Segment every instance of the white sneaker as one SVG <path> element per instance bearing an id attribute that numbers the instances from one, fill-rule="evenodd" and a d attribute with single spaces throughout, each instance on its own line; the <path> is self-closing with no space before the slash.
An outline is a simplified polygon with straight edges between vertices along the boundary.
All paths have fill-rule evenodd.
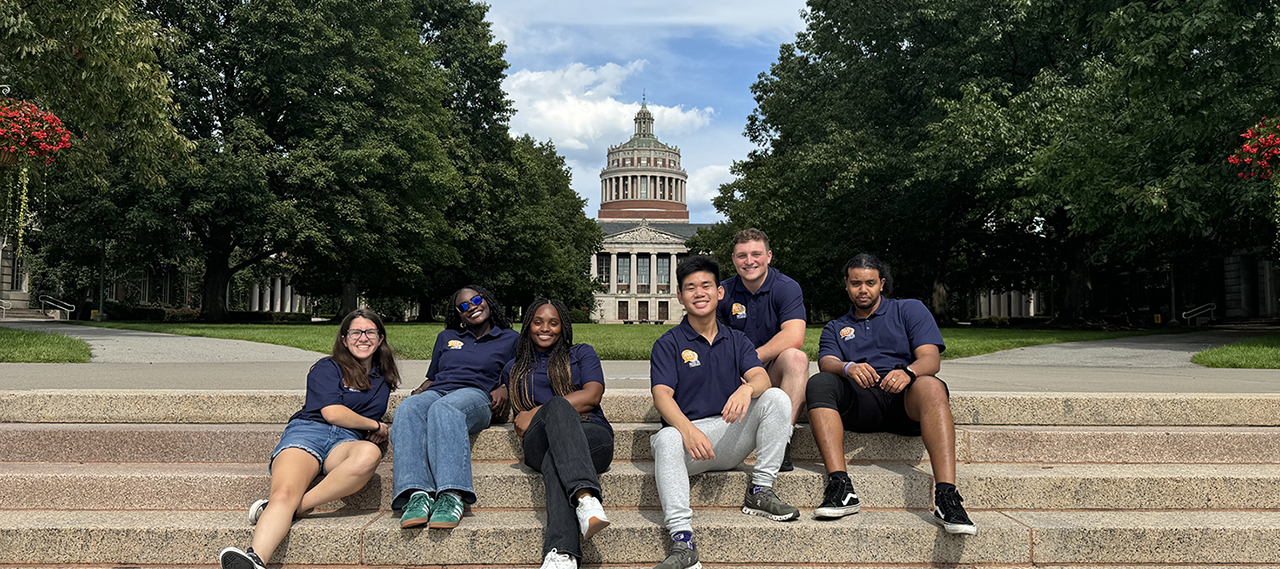
<path id="1" fill-rule="evenodd" d="M 580 498 L 576 511 L 581 533 L 584 539 L 588 539 L 610 525 L 609 521 L 599 500 L 593 496 L 587 495 Z"/>
<path id="2" fill-rule="evenodd" d="M 248 518 L 250 525 L 256 525 L 260 518 L 268 503 L 268 499 L 260 499 L 253 503 L 248 510 Z"/>
<path id="3" fill-rule="evenodd" d="M 255 554 L 251 548 L 246 552 L 234 547 L 228 547 L 220 552 L 219 556 L 221 569 L 265 569 L 265 563 Z"/>
<path id="4" fill-rule="evenodd" d="M 574 557 L 568 554 L 560 553 L 554 548 L 546 554 L 541 569 L 578 569 L 578 563 Z"/>

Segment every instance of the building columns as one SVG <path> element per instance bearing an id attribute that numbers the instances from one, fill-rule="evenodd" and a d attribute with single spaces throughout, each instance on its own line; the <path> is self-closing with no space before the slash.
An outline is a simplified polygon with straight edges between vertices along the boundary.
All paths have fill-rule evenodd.
<path id="1" fill-rule="evenodd" d="M 609 293 L 615 295 L 617 294 L 617 283 L 618 279 L 617 262 L 617 252 L 610 252 L 610 262 L 611 274 L 609 277 Z"/>
<path id="2" fill-rule="evenodd" d="M 255 312 L 259 310 L 260 306 L 260 288 L 258 283 L 254 283 L 252 286 L 250 296 L 250 303 L 249 310 Z"/>
<path id="3" fill-rule="evenodd" d="M 638 288 L 636 276 L 637 276 L 637 256 L 635 252 L 630 253 L 629 280 L 629 294 L 634 295 L 638 292 Z"/>

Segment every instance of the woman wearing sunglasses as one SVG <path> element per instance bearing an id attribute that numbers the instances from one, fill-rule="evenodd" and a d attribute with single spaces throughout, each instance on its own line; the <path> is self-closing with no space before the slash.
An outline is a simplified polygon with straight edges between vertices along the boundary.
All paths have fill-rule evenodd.
<path id="1" fill-rule="evenodd" d="M 230 546 L 220 553 L 221 569 L 264 569 L 276 548 L 288 533 L 294 519 L 325 503 L 348 496 L 362 489 L 371 478 L 383 455 L 378 445 L 388 440 L 388 426 L 381 421 L 387 410 L 390 392 L 400 384 L 393 350 L 386 342 L 385 326 L 377 313 L 365 308 L 351 312 L 341 323 L 330 355 L 313 365 L 307 377 L 307 391 L 303 408 L 292 416 L 270 460 L 271 484 L 269 498 L 257 501 L 249 508 L 249 523 L 255 525 L 251 547 L 246 552 Z M 320 473 L 326 476 L 313 487 L 307 488 Z"/>
<path id="2" fill-rule="evenodd" d="M 574 344 L 568 310 L 558 300 L 538 299 L 526 311 L 514 358 L 503 370 L 502 383 L 509 386 L 516 433 L 523 437 L 524 464 L 543 474 L 546 495 L 547 527 L 544 537 L 544 569 L 576 569 L 581 558 L 580 538 L 588 538 L 610 524 L 599 501 L 602 494 L 598 474 L 608 469 L 612 459 L 614 440 L 612 428 L 599 408 L 605 386 L 599 357 L 589 344 Z"/>
<path id="3" fill-rule="evenodd" d="M 392 510 L 402 511 L 401 528 L 409 528 L 429 524 L 430 528 L 451 529 L 460 523 L 464 505 L 476 502 L 472 486 L 469 434 L 478 433 L 489 425 L 492 414 L 505 412 L 507 388 L 499 385 L 499 376 L 505 363 L 514 357 L 518 334 L 513 330 L 500 305 L 484 287 L 472 285 L 463 288 L 452 296 L 452 308 L 446 312 L 446 329 L 437 336 L 425 382 L 396 408 L 390 436 L 394 450 Z"/>

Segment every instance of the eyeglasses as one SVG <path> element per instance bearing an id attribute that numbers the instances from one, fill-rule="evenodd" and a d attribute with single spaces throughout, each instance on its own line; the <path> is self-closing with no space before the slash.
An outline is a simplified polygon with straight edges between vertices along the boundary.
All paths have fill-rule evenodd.
<path id="1" fill-rule="evenodd" d="M 468 300 L 456 305 L 457 312 L 463 313 L 469 310 L 473 307 L 479 307 L 483 302 L 483 298 L 481 295 L 477 295 Z"/>
<path id="2" fill-rule="evenodd" d="M 350 340 L 354 341 L 360 339 L 361 336 L 366 336 L 371 340 L 378 340 L 380 337 L 380 333 L 378 329 L 359 330 L 357 329 L 349 329 L 346 333 L 346 337 Z"/>

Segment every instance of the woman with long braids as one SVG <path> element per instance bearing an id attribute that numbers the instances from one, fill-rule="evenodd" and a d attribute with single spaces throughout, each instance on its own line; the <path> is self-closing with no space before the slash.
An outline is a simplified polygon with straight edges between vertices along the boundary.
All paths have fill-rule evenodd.
<path id="1" fill-rule="evenodd" d="M 255 526 L 251 547 L 244 551 L 234 547 L 226 547 L 219 555 L 221 569 L 264 569 L 277 547 L 290 530 L 293 520 L 322 504 L 351 495 L 363 488 L 371 478 L 383 455 L 378 445 L 388 439 L 388 426 L 381 421 L 387 410 L 390 392 L 398 388 L 399 375 L 393 351 L 386 341 L 386 330 L 379 314 L 367 309 L 359 309 L 346 316 L 339 327 L 330 356 L 320 360 L 309 370 L 304 407 L 290 418 L 270 461 L 271 483 L 269 498 L 256 501 L 248 510 L 249 523 Z M 313 487 L 307 488 L 320 473 L 326 476 Z"/>
<path id="2" fill-rule="evenodd" d="M 504 413 L 507 400 L 507 388 L 499 383 L 499 377 L 505 363 L 514 357 L 518 334 L 513 330 L 501 306 L 489 291 L 477 285 L 470 285 L 453 294 L 446 318 L 446 328 L 437 336 L 425 382 L 397 407 L 390 433 L 393 449 L 393 494 L 392 509 L 402 511 L 401 528 L 409 528 L 429 524 L 430 528 L 451 529 L 460 523 L 464 505 L 474 503 L 469 434 L 475 434 L 489 426 L 492 415 Z"/>
<path id="3" fill-rule="evenodd" d="M 503 370 L 502 383 L 509 386 L 510 400 L 515 413 L 514 428 L 523 439 L 524 464 L 543 474 L 546 493 L 547 527 L 544 537 L 544 569 L 576 569 L 581 558 L 580 539 L 587 539 L 610 524 L 600 502 L 602 495 L 598 474 L 608 469 L 613 456 L 613 430 L 599 408 L 605 385 L 599 357 L 589 344 L 574 344 L 568 310 L 558 300 L 538 299 L 526 311 L 514 359 Z"/>

